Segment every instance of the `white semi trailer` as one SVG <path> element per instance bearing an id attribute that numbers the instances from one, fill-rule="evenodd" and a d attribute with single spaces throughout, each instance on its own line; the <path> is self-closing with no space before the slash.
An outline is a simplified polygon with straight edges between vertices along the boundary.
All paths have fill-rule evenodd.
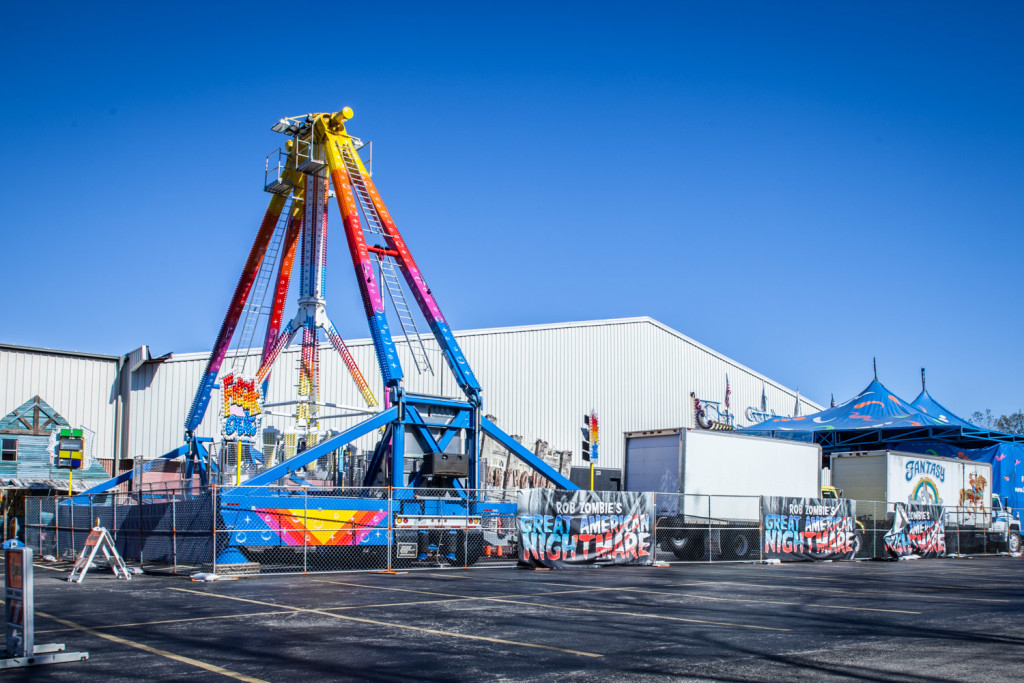
<path id="1" fill-rule="evenodd" d="M 861 501 L 880 501 L 888 504 L 870 506 L 864 503 L 857 506 L 858 519 L 874 522 L 875 527 L 890 520 L 896 502 L 941 505 L 946 506 L 945 519 L 947 527 L 961 530 L 961 543 L 972 541 L 1006 546 L 1011 552 L 1019 551 L 1021 525 L 1019 514 L 1005 509 L 1001 498 L 992 495 L 992 468 L 990 463 L 887 450 L 881 451 L 834 453 L 829 456 L 829 467 L 833 485 L 842 491 L 843 497 Z"/>
<path id="2" fill-rule="evenodd" d="M 657 496 L 658 540 L 663 549 L 672 552 L 680 559 L 696 559 L 698 555 L 708 553 L 728 559 L 746 559 L 757 554 L 760 526 L 760 496 L 780 496 L 804 498 L 820 498 L 821 447 L 812 443 L 763 438 L 734 433 L 679 428 L 625 433 L 624 486 L 625 490 L 676 494 Z"/>

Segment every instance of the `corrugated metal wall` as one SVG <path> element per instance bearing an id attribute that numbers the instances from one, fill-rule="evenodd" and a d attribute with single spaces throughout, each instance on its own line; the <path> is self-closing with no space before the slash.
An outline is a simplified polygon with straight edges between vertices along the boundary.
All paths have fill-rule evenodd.
<path id="1" fill-rule="evenodd" d="M 101 458 L 113 458 L 116 446 L 114 437 L 117 414 L 117 378 L 120 359 L 116 357 L 74 353 L 0 345 L 0 416 L 8 414 L 37 394 L 73 426 L 82 426 L 96 432 L 95 455 Z"/>
<path id="2" fill-rule="evenodd" d="M 483 388 L 484 408 L 507 433 L 520 435 L 528 446 L 540 437 L 554 450 L 572 450 L 578 466 L 583 413 L 595 409 L 601 420 L 600 465 L 621 468 L 624 431 L 694 426 L 691 391 L 704 400 L 724 400 L 726 372 L 730 381 L 732 410 L 741 426 L 749 423 L 743 416 L 747 406 L 759 406 L 763 389 L 769 409 L 781 415 L 791 415 L 796 393 L 649 318 L 628 319 L 468 331 L 455 333 Z M 143 364 L 131 379 L 128 456 L 157 456 L 181 445 L 184 420 L 207 358 L 206 354 L 189 354 Z M 321 401 L 347 406 L 364 405 L 341 360 L 327 345 L 321 350 Z M 432 339 L 428 346 L 436 375 L 418 376 L 403 343 L 401 350 L 408 391 L 455 397 L 462 396 Z M 298 349 L 284 352 L 273 370 L 267 403 L 292 399 L 297 381 Z M 382 388 L 371 343 L 362 339 L 351 343 L 349 348 L 380 401 Z M 218 430 L 219 391 L 215 394 L 198 434 L 214 437 Z M 322 426 L 340 430 L 355 423 L 360 417 L 323 421 Z M 819 411 L 821 406 L 802 398 L 803 414 Z M 284 429 L 289 424 L 285 418 L 268 418 L 267 423 Z M 357 443 L 363 449 L 372 447 L 372 436 Z M 255 373 L 255 360 L 249 359 L 246 373 Z M 233 366 L 230 357 L 222 367 L 222 376 Z M 321 414 L 336 414 L 340 410 L 325 408 Z"/>

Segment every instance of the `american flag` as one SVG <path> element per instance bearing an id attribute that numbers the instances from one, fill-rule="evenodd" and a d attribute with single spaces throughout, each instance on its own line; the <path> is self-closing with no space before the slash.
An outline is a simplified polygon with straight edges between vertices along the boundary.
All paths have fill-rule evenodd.
<path id="1" fill-rule="evenodd" d="M 730 400 L 731 390 L 728 376 L 726 373 L 726 387 L 724 404 L 727 409 L 730 407 Z"/>

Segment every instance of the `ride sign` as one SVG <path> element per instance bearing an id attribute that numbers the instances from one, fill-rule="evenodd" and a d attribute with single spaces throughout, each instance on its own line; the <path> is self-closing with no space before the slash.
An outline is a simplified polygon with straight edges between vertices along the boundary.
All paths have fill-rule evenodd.
<path id="1" fill-rule="evenodd" d="M 222 434 L 227 437 L 255 437 L 260 430 L 262 421 L 262 397 L 256 380 L 230 374 L 223 378 L 221 383 L 223 400 L 222 421 Z"/>

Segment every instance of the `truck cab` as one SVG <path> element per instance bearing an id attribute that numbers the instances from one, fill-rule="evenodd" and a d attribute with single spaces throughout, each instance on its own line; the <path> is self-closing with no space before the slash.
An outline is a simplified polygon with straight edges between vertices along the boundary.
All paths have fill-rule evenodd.
<path id="1" fill-rule="evenodd" d="M 1008 553 L 1020 553 L 1022 543 L 1021 534 L 1021 522 L 1019 512 L 1015 513 L 1012 509 L 1006 506 L 1001 496 L 993 493 L 991 506 L 992 514 L 992 522 L 990 528 L 991 533 L 998 536 L 1001 541 L 1004 537 Z"/>
<path id="2" fill-rule="evenodd" d="M 838 489 L 831 485 L 821 485 L 821 499 L 838 499 L 842 497 L 843 493 L 842 489 Z"/>
<path id="3" fill-rule="evenodd" d="M 822 499 L 828 499 L 837 500 L 843 497 L 843 490 L 831 485 L 823 485 L 821 487 L 820 495 Z M 866 528 L 862 521 L 855 519 L 856 531 L 856 536 L 855 541 L 857 552 L 859 552 L 862 545 L 863 537 Z"/>

